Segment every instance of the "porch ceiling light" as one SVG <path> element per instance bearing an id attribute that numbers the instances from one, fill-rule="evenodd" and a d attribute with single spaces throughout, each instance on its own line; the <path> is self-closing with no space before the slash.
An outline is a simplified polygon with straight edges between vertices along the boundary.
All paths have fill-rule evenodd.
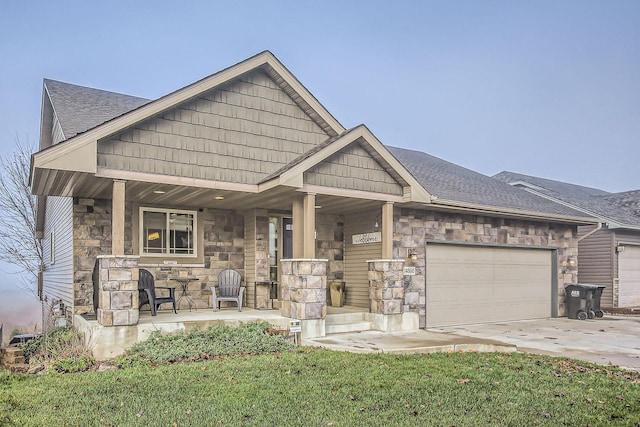
<path id="1" fill-rule="evenodd" d="M 315 209 L 320 209 L 324 206 L 319 205 L 315 205 Z"/>
<path id="2" fill-rule="evenodd" d="M 159 190 L 154 190 L 153 193 L 156 194 L 165 194 L 166 192 L 167 191 Z"/>
<path id="3" fill-rule="evenodd" d="M 214 197 L 216 201 L 217 200 L 224 200 L 224 196 L 219 195 Z"/>

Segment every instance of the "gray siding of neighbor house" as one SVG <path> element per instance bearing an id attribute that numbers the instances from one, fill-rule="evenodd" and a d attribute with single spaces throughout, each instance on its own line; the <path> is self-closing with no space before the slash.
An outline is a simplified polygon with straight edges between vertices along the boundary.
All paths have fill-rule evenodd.
<path id="1" fill-rule="evenodd" d="M 218 88 L 153 119 L 139 124 L 133 128 L 98 144 L 98 165 L 114 169 L 245 184 L 256 184 L 263 178 L 284 166 L 328 138 L 327 134 L 283 91 L 264 73 L 256 71 L 222 88 Z"/>
<path id="2" fill-rule="evenodd" d="M 73 259 L 73 199 L 68 197 L 47 197 L 43 242 L 43 251 L 45 268 L 43 275 L 43 292 L 50 301 L 57 300 L 62 300 L 66 307 L 72 310 L 74 306 Z"/>
<path id="3" fill-rule="evenodd" d="M 604 307 L 613 307 L 613 269 L 614 255 L 613 238 L 614 234 L 611 230 L 603 229 L 587 237 L 583 240 L 579 242 L 578 255 L 578 283 L 603 285 L 606 286 L 601 297 L 601 305 Z M 581 226 L 577 229 L 579 238 L 585 235 L 596 227 L 594 226 Z"/>
<path id="4" fill-rule="evenodd" d="M 358 144 L 354 143 L 323 161 L 305 173 L 305 181 L 310 184 L 338 188 L 366 191 L 396 195 L 403 195 L 403 189 L 389 173 Z"/>

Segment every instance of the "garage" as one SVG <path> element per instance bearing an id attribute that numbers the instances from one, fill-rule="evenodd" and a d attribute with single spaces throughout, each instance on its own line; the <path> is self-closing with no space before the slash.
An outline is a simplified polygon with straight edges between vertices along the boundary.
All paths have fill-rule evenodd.
<path id="1" fill-rule="evenodd" d="M 624 308 L 631 307 L 636 307 L 640 306 L 640 245 L 622 244 L 618 246 L 625 248 L 618 252 L 618 269 L 619 273 L 618 288 L 618 307 Z"/>
<path id="2" fill-rule="evenodd" d="M 426 247 L 426 327 L 432 327 L 491 322 L 520 320 L 551 317 L 557 311 L 552 309 L 557 291 L 557 274 L 554 274 L 553 261 L 557 251 L 547 249 L 493 246 L 428 243 Z"/>

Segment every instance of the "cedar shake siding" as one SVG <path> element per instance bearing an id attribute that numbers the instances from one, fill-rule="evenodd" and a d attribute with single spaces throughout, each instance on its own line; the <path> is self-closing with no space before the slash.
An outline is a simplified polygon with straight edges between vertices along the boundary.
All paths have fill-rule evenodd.
<path id="1" fill-rule="evenodd" d="M 305 173 L 305 182 L 309 184 L 330 187 L 373 192 L 395 195 L 403 195 L 403 187 L 366 151 L 358 144 L 354 143 L 325 160 Z"/>
<path id="2" fill-rule="evenodd" d="M 138 124 L 133 128 L 98 144 L 98 166 L 114 169 L 246 184 L 256 184 L 265 177 L 284 166 L 328 138 L 327 134 L 283 91 L 264 72 L 256 71 L 220 89 L 213 90 L 154 119 Z"/>

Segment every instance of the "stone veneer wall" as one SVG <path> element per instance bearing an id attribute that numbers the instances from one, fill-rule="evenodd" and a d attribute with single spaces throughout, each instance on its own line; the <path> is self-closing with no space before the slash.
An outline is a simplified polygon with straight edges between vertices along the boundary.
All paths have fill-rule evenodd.
<path id="1" fill-rule="evenodd" d="M 368 260 L 369 297 L 370 299 L 370 312 L 376 314 L 381 314 L 386 315 L 403 313 L 404 291 L 403 269 L 405 261 L 401 259 L 387 260 L 378 259 L 380 260 Z"/>
<path id="2" fill-rule="evenodd" d="M 327 314 L 326 297 L 326 259 L 283 259 L 282 264 L 282 301 L 280 310 L 281 316 L 303 320 L 316 320 L 325 319 Z"/>
<path id="3" fill-rule="evenodd" d="M 420 314 L 421 327 L 424 327 L 424 319 L 426 312 L 425 281 L 425 241 L 432 240 L 467 242 L 482 244 L 499 244 L 546 247 L 558 247 L 558 271 L 559 315 L 564 315 L 564 286 L 577 283 L 577 266 L 569 263 L 569 256 L 577 256 L 578 252 L 577 230 L 575 226 L 471 215 L 465 215 L 396 208 L 394 212 L 394 231 L 393 254 L 394 258 L 406 259 L 408 249 L 414 249 L 419 258 L 406 266 L 417 266 L 417 275 L 405 277 L 405 291 L 403 312 L 415 311 Z"/>
<path id="4" fill-rule="evenodd" d="M 334 280 L 344 280 L 344 251 L 345 247 L 344 236 L 344 215 L 316 214 L 316 229 L 317 233 L 316 240 L 316 257 L 322 259 L 328 259 L 327 270 L 327 282 Z"/>
<path id="5" fill-rule="evenodd" d="M 204 266 L 189 266 L 185 264 L 178 266 L 142 266 L 153 274 L 158 286 L 176 287 L 176 297 L 180 296 L 182 290 L 179 284 L 170 278 L 181 275 L 195 277 L 199 280 L 190 282 L 188 286 L 188 294 L 194 302 L 196 308 L 212 308 L 212 297 L 210 287 L 217 284 L 217 276 L 222 270 L 230 268 L 238 271 L 244 279 L 245 275 L 244 252 L 244 216 L 240 213 L 235 211 L 212 209 L 204 209 L 197 215 L 202 215 L 203 225 L 204 251 Z M 187 309 L 187 299 L 181 299 L 179 308 Z M 231 303 L 223 302 L 222 306 Z"/>
<path id="6" fill-rule="evenodd" d="M 74 314 L 81 314 L 93 311 L 93 291 L 92 274 L 96 257 L 100 255 L 111 255 L 111 239 L 112 235 L 111 218 L 112 207 L 111 200 L 74 198 L 73 203 L 73 238 L 74 290 Z M 127 203 L 125 207 L 126 222 L 125 227 L 125 254 L 132 254 L 132 230 L 131 225 L 132 203 Z"/>
<path id="7" fill-rule="evenodd" d="M 169 286 L 177 288 L 177 295 L 181 294 L 179 284 L 169 279 L 180 274 L 196 277 L 200 280 L 189 283 L 189 293 L 198 308 L 211 307 L 211 293 L 209 287 L 217 282 L 217 274 L 224 269 L 231 268 L 238 270 L 244 278 L 244 216 L 237 212 L 225 210 L 205 209 L 197 215 L 202 215 L 204 243 L 204 267 L 174 266 L 141 266 L 153 273 L 158 286 Z M 74 314 L 81 314 L 93 311 L 93 292 L 92 273 L 97 255 L 111 255 L 111 200 L 101 199 L 84 199 L 74 198 L 74 231 Z M 127 202 L 125 209 L 125 254 L 133 256 L 132 235 L 132 203 Z"/>
<path id="8" fill-rule="evenodd" d="M 255 279 L 257 282 L 270 280 L 269 275 L 269 218 L 267 210 L 258 210 L 256 213 L 256 238 L 255 256 L 256 268 Z"/>
<path id="9" fill-rule="evenodd" d="M 139 315 L 138 273 L 138 256 L 118 256 L 108 255 L 106 256 L 98 256 L 98 278 L 99 304 L 96 315 L 99 323 L 104 326 L 121 326 L 134 325 L 138 323 Z"/>

